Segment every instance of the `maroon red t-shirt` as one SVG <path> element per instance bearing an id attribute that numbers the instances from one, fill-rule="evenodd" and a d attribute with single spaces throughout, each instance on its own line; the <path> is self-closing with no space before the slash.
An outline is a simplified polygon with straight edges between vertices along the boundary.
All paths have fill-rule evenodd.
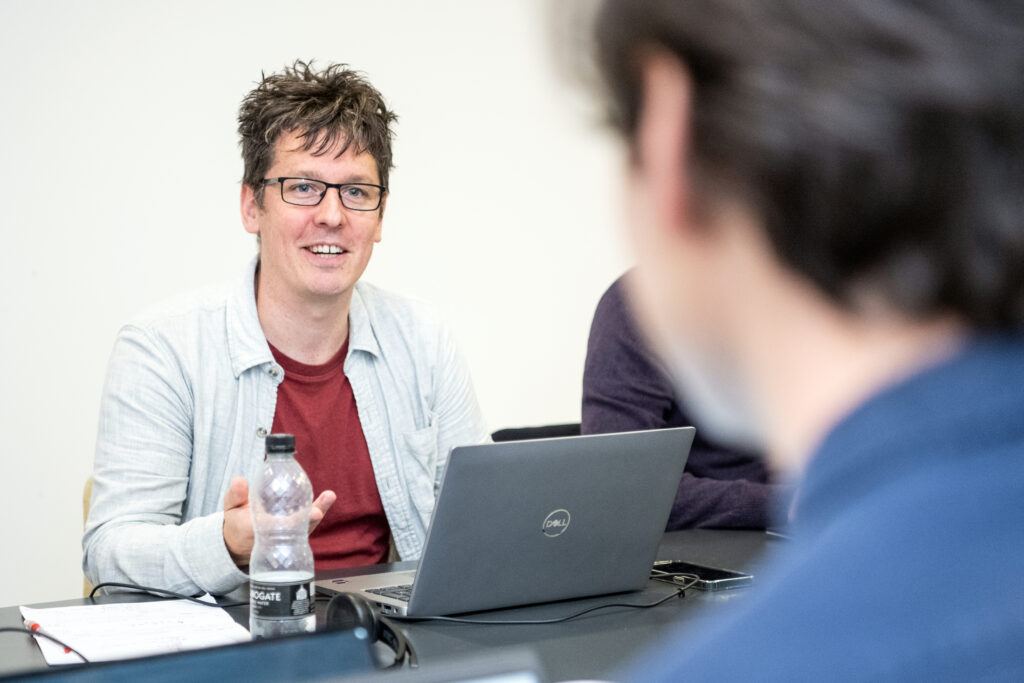
<path id="1" fill-rule="evenodd" d="M 271 345 L 274 358 L 284 369 L 285 379 L 279 386 L 272 432 L 294 434 L 296 438 L 296 457 L 313 483 L 314 497 L 324 490 L 333 490 L 338 498 L 309 538 L 318 570 L 380 563 L 387 559 L 389 547 L 389 528 L 377 486 L 351 385 L 342 368 L 349 346 L 347 339 L 335 356 L 322 365 L 308 365 L 289 358 Z"/>

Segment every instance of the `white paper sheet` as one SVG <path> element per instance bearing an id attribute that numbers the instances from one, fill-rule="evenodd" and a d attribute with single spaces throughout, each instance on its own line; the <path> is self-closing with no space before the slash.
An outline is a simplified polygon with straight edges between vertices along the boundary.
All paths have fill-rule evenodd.
<path id="1" fill-rule="evenodd" d="M 139 657 L 246 641 L 250 639 L 250 633 L 222 609 L 200 605 L 186 600 L 167 600 L 163 601 L 121 603 L 48 608 L 19 607 L 24 619 L 38 623 L 42 631 L 67 643 L 93 662 Z M 48 665 L 81 663 L 74 653 L 66 653 L 62 647 L 44 638 L 35 638 Z"/>

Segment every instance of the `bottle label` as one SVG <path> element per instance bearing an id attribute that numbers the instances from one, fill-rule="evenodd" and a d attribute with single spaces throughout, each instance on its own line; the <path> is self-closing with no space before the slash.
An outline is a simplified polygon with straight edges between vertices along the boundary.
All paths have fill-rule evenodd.
<path id="1" fill-rule="evenodd" d="M 297 583 L 279 584 L 250 581 L 250 613 L 257 618 L 275 618 L 304 617 L 314 612 L 314 593 L 311 581 Z"/>

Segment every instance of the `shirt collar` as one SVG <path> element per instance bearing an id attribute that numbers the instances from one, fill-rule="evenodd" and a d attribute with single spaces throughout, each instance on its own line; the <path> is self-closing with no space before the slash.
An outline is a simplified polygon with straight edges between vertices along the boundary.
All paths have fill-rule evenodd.
<path id="1" fill-rule="evenodd" d="M 247 267 L 242 281 L 232 294 L 228 304 L 226 314 L 228 349 L 234 375 L 237 379 L 246 369 L 273 361 L 273 357 L 259 322 L 256 304 L 255 287 L 255 276 L 259 263 L 258 254 L 252 260 Z"/>
<path id="2" fill-rule="evenodd" d="M 255 286 L 255 275 L 260 262 L 257 254 L 246 268 L 244 277 L 232 295 L 227 310 L 228 347 L 234 374 L 236 378 L 249 368 L 274 361 L 273 357 L 259 321 L 256 303 Z M 373 328 L 370 309 L 360 290 L 360 282 L 354 287 L 349 314 L 349 351 L 364 351 L 379 357 L 382 353 Z"/>
<path id="3" fill-rule="evenodd" d="M 381 350 L 373 326 L 371 316 L 372 312 L 367 300 L 361 294 L 361 283 L 357 282 L 353 290 L 349 314 L 349 347 L 350 353 L 357 350 L 367 352 L 375 356 L 381 356 Z"/>

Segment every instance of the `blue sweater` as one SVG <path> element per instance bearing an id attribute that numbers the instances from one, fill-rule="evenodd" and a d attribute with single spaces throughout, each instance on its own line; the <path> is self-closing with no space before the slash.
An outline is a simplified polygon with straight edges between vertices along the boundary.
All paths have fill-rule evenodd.
<path id="1" fill-rule="evenodd" d="M 681 629 L 622 678 L 641 681 L 766 680 L 1024 680 L 1024 339 L 1003 337 L 978 340 L 956 358 L 886 390 L 862 405 L 833 429 L 811 461 L 801 489 L 791 532 L 795 537 L 758 573 L 748 599 L 722 604 L 721 612 Z"/>

